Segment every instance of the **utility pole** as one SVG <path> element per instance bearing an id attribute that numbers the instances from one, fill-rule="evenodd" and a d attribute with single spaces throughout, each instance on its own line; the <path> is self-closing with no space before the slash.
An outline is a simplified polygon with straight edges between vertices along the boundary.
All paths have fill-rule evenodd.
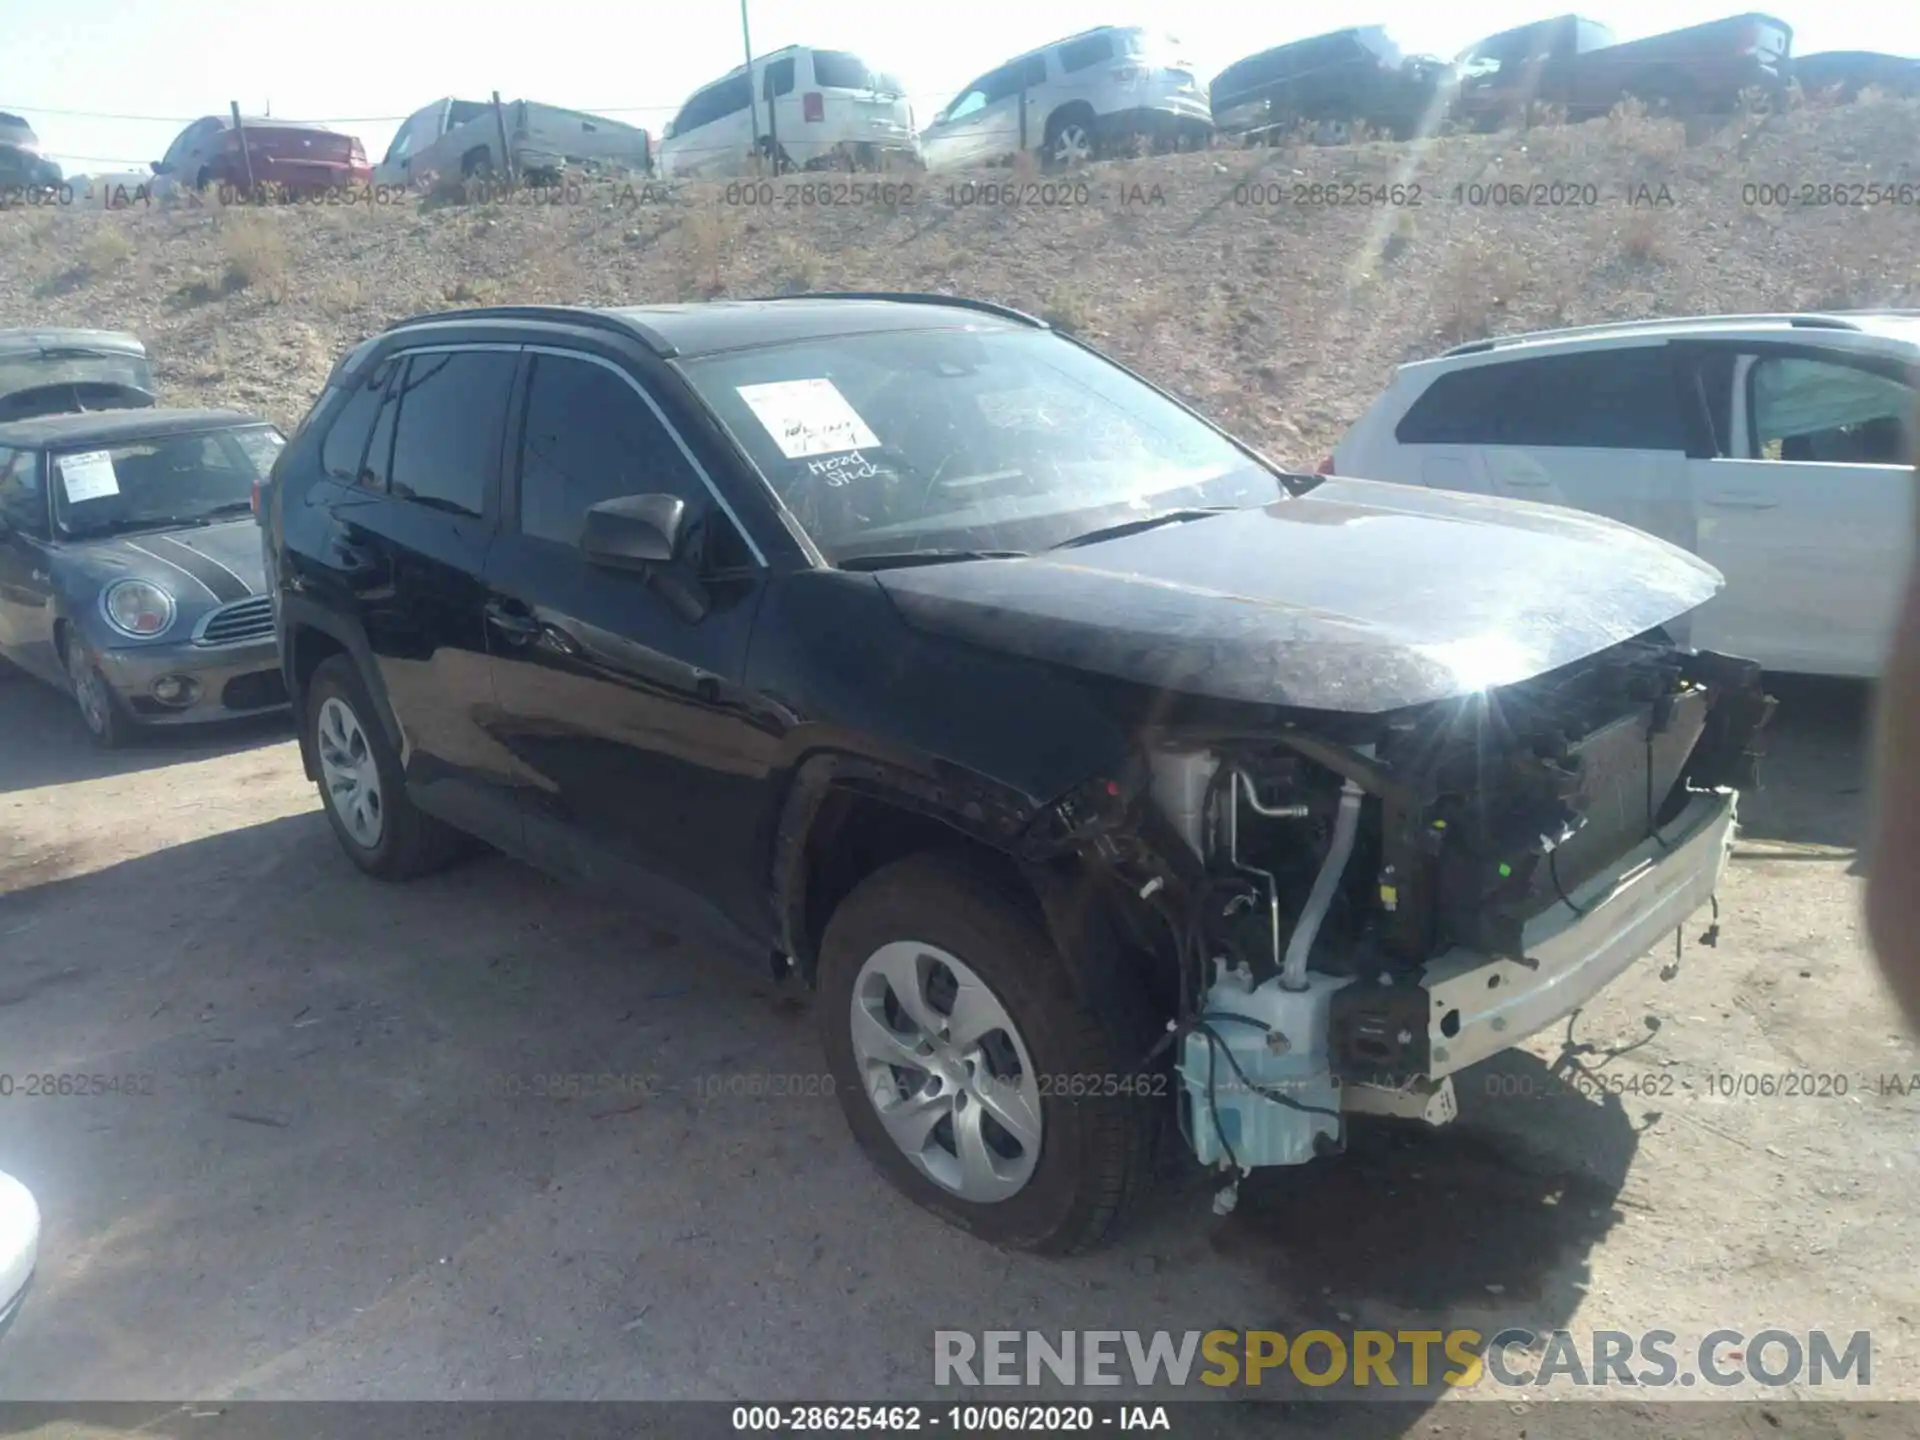
<path id="1" fill-rule="evenodd" d="M 748 16 L 748 0 L 741 0 L 740 6 L 747 81 L 749 91 L 750 115 L 755 173 L 761 173 L 756 89 L 754 85 L 753 59 Z"/>

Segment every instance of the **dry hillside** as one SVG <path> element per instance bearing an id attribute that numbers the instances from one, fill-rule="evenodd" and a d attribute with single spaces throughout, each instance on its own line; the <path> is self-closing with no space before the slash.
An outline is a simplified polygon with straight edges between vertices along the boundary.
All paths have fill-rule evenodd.
<path id="1" fill-rule="evenodd" d="M 553 203 L 411 195 L 371 208 L 148 206 L 107 213 L 73 206 L 0 212 L 0 326 L 58 322 L 134 330 L 151 346 L 168 404 L 231 404 L 296 423 L 344 346 L 406 314 L 475 302 L 642 302 L 842 287 L 961 292 L 1017 305 L 1075 329 L 1203 407 L 1284 462 L 1314 464 L 1400 361 L 1491 332 L 1666 313 L 1920 304 L 1920 102 L 1871 100 L 1705 126 L 1623 111 L 1593 124 L 1395 144 L 1236 150 L 1106 164 L 1061 180 L 1016 172 L 1015 182 L 1044 188 L 1013 206 L 948 194 L 946 180 L 920 181 L 909 203 L 734 205 L 721 185 L 649 190 L 590 182 Z M 1799 204 L 1802 187 L 1837 187 L 1884 186 L 1883 204 Z"/>

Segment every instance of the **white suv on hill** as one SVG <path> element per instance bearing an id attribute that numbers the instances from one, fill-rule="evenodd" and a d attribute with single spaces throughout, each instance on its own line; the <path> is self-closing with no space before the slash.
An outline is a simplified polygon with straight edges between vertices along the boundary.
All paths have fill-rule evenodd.
<path id="1" fill-rule="evenodd" d="M 1159 148 L 1201 148 L 1211 139 L 1213 124 L 1208 86 L 1197 79 L 1178 38 L 1140 28 L 1100 27 L 1018 56 L 966 86 L 922 132 L 922 147 L 929 170 L 952 170 L 1000 162 L 1021 151 L 1037 151 L 1049 164 L 1064 165 L 1093 159 L 1139 140 Z"/>
<path id="2" fill-rule="evenodd" d="M 659 148 L 660 173 L 668 180 L 748 174 L 757 153 L 777 160 L 780 170 L 875 169 L 894 161 L 917 167 L 919 160 L 912 109 L 900 80 L 849 52 L 794 46 L 753 57 L 751 76 L 745 65 L 692 93 L 664 133 Z"/>
<path id="3" fill-rule="evenodd" d="M 1746 657 L 1783 672 L 1875 678 L 1883 667 L 1911 551 L 1916 390 L 1920 384 L 1920 310 L 1686 318 L 1582 327 L 1472 342 L 1406 366 L 1320 467 L 1329 473 L 1546 502 L 1616 518 L 1692 551 L 1724 572 L 1725 590 L 1691 615 L 1687 644 Z"/>

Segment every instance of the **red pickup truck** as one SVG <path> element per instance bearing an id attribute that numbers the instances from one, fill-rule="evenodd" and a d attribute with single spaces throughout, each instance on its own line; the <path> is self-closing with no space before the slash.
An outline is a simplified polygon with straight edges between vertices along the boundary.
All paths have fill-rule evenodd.
<path id="1" fill-rule="evenodd" d="M 1727 110 L 1751 87 L 1781 93 L 1789 80 L 1790 25 L 1766 14 L 1746 13 L 1621 44 L 1601 23 L 1570 14 L 1512 29 L 1480 41 L 1458 57 L 1454 116 L 1477 129 L 1490 129 L 1532 104 L 1564 106 L 1570 119 L 1592 118 L 1630 96 L 1679 111 Z"/>

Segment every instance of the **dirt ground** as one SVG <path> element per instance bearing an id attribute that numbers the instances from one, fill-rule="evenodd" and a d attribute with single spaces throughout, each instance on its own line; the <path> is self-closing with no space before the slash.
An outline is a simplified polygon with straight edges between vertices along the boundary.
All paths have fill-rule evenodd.
<path id="1" fill-rule="evenodd" d="M 0 1167 L 26 1180 L 46 1212 L 40 1275 L 19 1323 L 0 1347 L 0 1395 L 11 1399 L 300 1398 L 927 1398 L 932 1392 L 932 1331 L 957 1329 L 1475 1327 L 1872 1331 L 1872 1398 L 1919 1398 L 1916 1096 L 1882 1093 L 1880 1078 L 1920 1070 L 1869 965 L 1859 915 L 1864 693 L 1847 685 L 1783 685 L 1766 790 L 1748 800 L 1713 950 L 1692 943 L 1670 982 L 1653 956 L 1578 1020 L 1580 1042 L 1632 1049 L 1601 1074 L 1673 1078 L 1670 1094 L 1586 1097 L 1548 1080 L 1557 1034 L 1462 1078 L 1460 1122 L 1438 1131 L 1374 1123 L 1343 1158 L 1255 1177 L 1232 1216 L 1215 1217 L 1201 1178 L 1173 1176 L 1115 1250 L 1063 1263 L 996 1253 L 912 1209 L 863 1164 L 831 1098 L 713 1095 L 707 1077 L 820 1072 L 806 998 L 773 985 L 757 958 L 674 917 L 601 905 L 498 857 L 402 888 L 363 879 L 336 850 L 285 724 L 151 742 L 110 758 L 88 748 L 66 698 L 14 673 L 0 691 L 0 1072 L 135 1076 L 142 1094 L 0 1099 Z M 553 1099 L 502 1093 L 546 1074 L 661 1075 L 657 1094 Z M 1710 1075 L 1845 1075 L 1845 1096 L 1717 1096 Z M 1411 1406 L 1382 1433 L 1446 1433 L 1462 1411 Z M 1825 1409 L 1813 1435 L 1865 1434 Z M 1627 1434 L 1635 1406 L 1612 1406 L 1606 1434 Z M 1524 1434 L 1540 1407 L 1513 1403 L 1510 1434 Z"/>

